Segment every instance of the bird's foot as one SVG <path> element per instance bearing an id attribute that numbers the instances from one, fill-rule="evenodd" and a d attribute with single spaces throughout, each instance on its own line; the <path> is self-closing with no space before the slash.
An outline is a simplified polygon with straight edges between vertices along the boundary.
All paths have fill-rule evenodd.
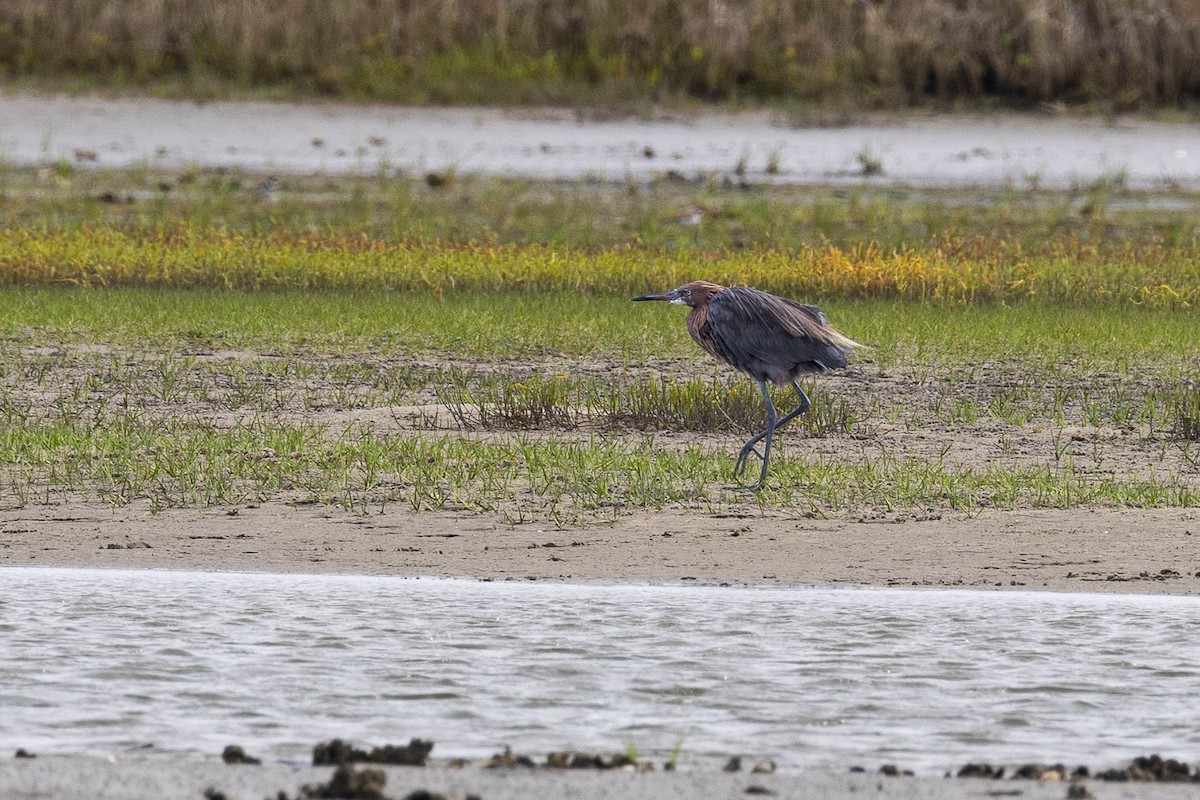
<path id="1" fill-rule="evenodd" d="M 747 468 L 749 456 L 752 454 L 758 458 L 760 462 L 765 462 L 765 455 L 759 452 L 756 446 L 758 442 L 753 440 L 745 445 L 740 451 L 736 460 L 733 475 L 735 479 L 740 478 Z"/>
<path id="2" fill-rule="evenodd" d="M 761 490 L 764 486 L 764 482 L 762 480 L 750 485 L 732 485 L 724 487 L 726 491 L 738 493 L 755 493 Z"/>

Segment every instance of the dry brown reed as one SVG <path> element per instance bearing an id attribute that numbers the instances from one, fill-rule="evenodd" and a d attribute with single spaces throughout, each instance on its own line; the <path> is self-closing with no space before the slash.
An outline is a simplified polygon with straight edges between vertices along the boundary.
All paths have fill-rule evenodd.
<path id="1" fill-rule="evenodd" d="M 929 100 L 996 97 L 1011 101 L 1086 101 L 1119 107 L 1189 103 L 1200 95 L 1200 2 L 1193 0 L 340 0 L 0 0 L 0 72 L 11 79 L 83 77 L 102 85 L 131 86 L 174 81 L 185 86 L 281 86 L 292 91 L 409 102 L 585 102 L 604 93 L 648 100 L 671 95 L 750 99 L 783 98 L 845 102 L 861 107 L 892 107 Z"/>

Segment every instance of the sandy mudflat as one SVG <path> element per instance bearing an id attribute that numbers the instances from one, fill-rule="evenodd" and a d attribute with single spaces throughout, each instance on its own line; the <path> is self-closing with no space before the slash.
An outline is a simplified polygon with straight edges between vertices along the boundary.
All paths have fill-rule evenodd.
<path id="1" fill-rule="evenodd" d="M 775 797 L 786 798 L 880 798 L 884 800 L 965 800 L 970 798 L 1019 797 L 1025 800 L 1062 800 L 1067 790 L 1063 784 L 1029 781 L 891 777 L 818 772 L 764 775 L 697 771 L 643 774 L 585 771 L 453 769 L 433 768 L 387 768 L 386 795 L 401 799 L 420 789 L 460 798 L 469 792 L 485 800 L 529 800 L 533 798 L 610 798 L 614 800 Z M 200 800 L 207 789 L 213 788 L 233 800 L 274 797 L 282 790 L 291 798 L 302 785 L 328 781 L 333 769 L 271 764 L 260 766 L 225 766 L 217 758 L 155 756 L 111 762 L 82 756 L 0 761 L 0 794 L 8 800 Z M 1198 791 L 1196 785 L 1091 783 L 1090 789 L 1097 800 L 1128 798 L 1195 798 Z M 771 793 L 746 792 L 753 785 Z"/>
<path id="2" fill-rule="evenodd" d="M 0 564 L 19 565 L 339 573 L 459 577 L 495 580 L 595 581 L 603 582 L 792 585 L 948 586 L 1037 590 L 1200 594 L 1200 509 L 987 511 L 974 516 L 946 514 L 923 519 L 900 515 L 869 520 L 717 516 L 686 512 L 640 513 L 563 530 L 545 525 L 506 525 L 492 518 L 465 513 L 412 513 L 396 507 L 364 516 L 329 507 L 269 503 L 258 507 L 169 510 L 154 514 L 139 506 L 116 507 L 82 504 L 35 506 L 0 511 Z"/>

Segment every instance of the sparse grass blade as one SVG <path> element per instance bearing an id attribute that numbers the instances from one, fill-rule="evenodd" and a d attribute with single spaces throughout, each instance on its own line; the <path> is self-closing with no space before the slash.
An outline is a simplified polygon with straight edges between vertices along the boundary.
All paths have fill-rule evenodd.
<path id="1" fill-rule="evenodd" d="M 633 381 L 617 388 L 617 403 L 611 414 L 612 423 L 644 430 L 708 431 L 749 432 L 764 424 L 765 414 L 762 399 L 757 387 L 743 380 L 708 381 L 696 378 L 682 379 L 668 379 Z"/>
<path id="2" fill-rule="evenodd" d="M 1200 440 L 1200 389 L 1194 380 L 1180 390 L 1175 402 L 1175 424 L 1174 433 L 1180 438 L 1191 441 Z"/>
<path id="3" fill-rule="evenodd" d="M 756 384 L 733 376 L 724 379 L 620 377 L 604 380 L 535 373 L 523 377 L 483 381 L 474 386 L 460 384 L 437 387 L 438 402 L 446 406 L 458 424 L 468 429 L 501 430 L 567 429 L 590 423 L 614 428 L 647 431 L 676 431 L 752 433 L 765 426 L 765 407 Z M 849 433 L 858 421 L 860 411 L 843 399 L 831 397 L 826 390 L 809 388 L 809 395 L 815 399 L 812 408 L 794 424 L 810 435 L 823 436 Z M 775 390 L 776 405 L 785 412 L 797 400 L 790 390 Z"/>

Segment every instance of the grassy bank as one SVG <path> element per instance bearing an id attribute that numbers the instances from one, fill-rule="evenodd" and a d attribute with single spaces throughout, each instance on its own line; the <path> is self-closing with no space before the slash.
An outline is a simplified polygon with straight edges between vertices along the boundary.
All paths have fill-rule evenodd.
<path id="1" fill-rule="evenodd" d="M 1066 193 L 968 195 L 655 183 L 638 188 L 457 178 L 439 189 L 403 177 L 289 179 L 268 200 L 258 195 L 255 177 L 209 173 L 83 172 L 59 165 L 43 170 L 4 169 L 0 234 L 0 502 L 11 505 L 89 498 L 170 506 L 274 502 L 335 503 L 361 512 L 393 505 L 567 523 L 664 506 L 737 513 L 929 513 L 1029 506 L 1194 505 L 1200 492 L 1200 328 L 1194 321 L 1200 270 L 1191 197 L 1130 195 L 1109 184 Z M 733 451 L 764 415 L 757 387 L 703 356 L 686 334 L 680 308 L 629 302 L 629 297 L 699 277 L 758 285 L 823 305 L 838 328 L 867 345 L 848 370 L 805 382 L 814 408 L 781 439 L 767 490 L 751 498 L 726 491 Z M 679 225 L 680 210 L 704 208 L 701 225 Z"/>
<path id="2" fill-rule="evenodd" d="M 682 309 L 655 304 L 633 304 L 624 296 L 616 297 L 574 293 L 447 293 L 439 298 L 427 292 L 229 292 L 209 290 L 26 288 L 0 289 L 0 335 L 26 346 L 82 345 L 91 342 L 159 350 L 202 349 L 241 349 L 259 352 L 360 352 L 382 356 L 446 356 L 448 364 L 464 359 L 510 360 L 592 356 L 623 362 L 703 358 L 684 330 Z M 933 365 L 1020 358 L 1031 369 L 1051 369 L 1060 362 L 1101 365 L 1188 359 L 1200 350 L 1200 332 L 1192 309 L 1107 306 L 972 305 L 957 307 L 884 299 L 828 301 L 814 295 L 836 326 L 872 348 L 865 356 L 885 369 L 904 363 Z"/>
<path id="3" fill-rule="evenodd" d="M 332 438 L 320 427 L 264 421 L 228 429 L 190 421 L 172 423 L 134 418 L 97 421 L 85 419 L 8 426 L 0 436 L 0 455 L 8 464 L 0 494 L 6 504 L 66 500 L 81 489 L 114 505 L 147 500 L 153 508 L 240 504 L 279 501 L 335 504 L 366 513 L 398 503 L 415 511 L 461 511 L 498 514 L 509 523 L 543 520 L 564 524 L 635 510 L 679 505 L 716 512 L 747 501 L 720 488 L 728 481 L 728 456 L 698 446 L 676 451 L 659 447 L 651 437 L 635 443 L 606 437 L 553 440 L 519 437 L 501 441 L 408 434 L 379 434 L 367 428 L 349 429 Z M 749 502 L 764 509 L 787 508 L 793 513 L 826 513 L 865 509 L 894 512 L 898 510 L 1110 506 L 1191 506 L 1200 502 L 1196 485 L 1167 476 L 1118 476 L 1100 480 L 1072 465 L 1016 467 L 999 463 L 979 469 L 887 455 L 849 460 L 783 454 L 774 462 L 771 488 Z"/>
<path id="4" fill-rule="evenodd" d="M 564 524 L 646 508 L 739 509 L 821 514 L 1105 505 L 1194 505 L 1200 492 L 1196 360 L 1200 339 L 1191 311 L 1107 306 L 1041 312 L 993 305 L 952 308 L 903 301 L 857 300 L 827 305 L 839 327 L 873 344 L 848 373 L 807 382 L 815 409 L 782 440 L 768 490 L 753 498 L 727 493 L 732 448 L 763 418 L 756 388 L 703 357 L 686 336 L 679 310 L 587 295 L 452 294 L 256 293 L 187 290 L 23 289 L 0 291 L 0 333 L 8 342 L 0 401 L 0 503 L 18 504 L 98 497 L 113 503 L 148 501 L 152 507 L 273 502 L 331 503 L 366 512 L 389 506 L 495 514 L 508 521 L 541 520 Z"/>
<path id="5" fill-rule="evenodd" d="M 894 107 L 933 101 L 1084 102 L 1124 108 L 1191 104 L 1200 90 L 1200 10 L 1183 0 L 1107 3 L 1100 0 L 969 2 L 922 0 L 715 3 L 660 0 L 637 3 L 527 2 L 347 2 L 334 5 L 292 0 L 271 4 L 234 2 L 121 4 L 110 0 L 71 0 L 54 4 L 10 3 L 0 9 L 0 68 L 7 78 L 86 87 L 146 88 L 199 97 L 245 92 L 290 96 L 323 95 L 405 103 L 589 104 L 628 109 L 669 99 L 816 102 L 832 108 Z"/>

